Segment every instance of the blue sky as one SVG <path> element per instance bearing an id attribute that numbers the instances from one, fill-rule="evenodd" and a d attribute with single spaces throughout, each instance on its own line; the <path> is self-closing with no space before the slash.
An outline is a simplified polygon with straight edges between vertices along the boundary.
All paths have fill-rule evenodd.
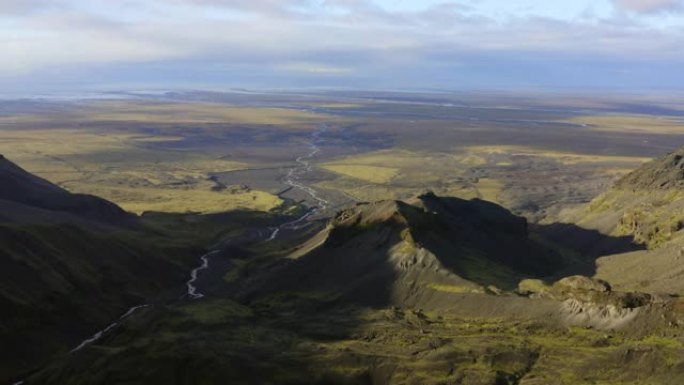
<path id="1" fill-rule="evenodd" d="M 0 0 L 0 87 L 7 93 L 22 93 L 92 89 L 189 88 L 223 89 L 232 87 L 285 88 L 467 89 L 604 89 L 635 90 L 684 87 L 684 49 L 684 0 L 362 0 Z"/>

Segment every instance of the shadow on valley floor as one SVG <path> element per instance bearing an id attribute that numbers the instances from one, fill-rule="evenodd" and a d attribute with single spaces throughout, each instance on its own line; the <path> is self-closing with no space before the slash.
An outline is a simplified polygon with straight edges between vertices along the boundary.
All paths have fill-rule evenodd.
<path id="1" fill-rule="evenodd" d="M 556 223 L 547 225 L 530 225 L 530 231 L 533 237 L 549 247 L 559 251 L 564 257 L 564 268 L 551 275 L 554 279 L 559 277 L 578 274 L 592 277 L 596 272 L 596 260 L 604 256 L 642 250 L 646 250 L 645 246 L 634 242 L 632 236 L 623 236 L 617 237 L 604 234 L 596 230 L 586 229 L 573 224 L 565 223 Z"/>
<path id="2" fill-rule="evenodd" d="M 528 239 L 525 221 L 493 203 L 427 196 L 419 197 L 422 208 L 399 202 L 363 205 L 337 218 L 336 226 L 323 241 L 314 238 L 309 252 L 288 262 L 271 265 L 256 264 L 248 274 L 237 275 L 233 286 L 246 288 L 239 294 L 218 290 L 204 299 L 145 309 L 98 342 L 72 355 L 67 355 L 28 379 L 25 384 L 195 384 L 200 383 L 263 384 L 391 384 L 396 383 L 513 385 L 534 368 L 541 356 L 538 345 L 519 344 L 520 333 L 538 333 L 544 342 L 550 332 L 540 326 L 522 332 L 518 323 L 509 331 L 500 317 L 520 319 L 542 318 L 554 310 L 553 305 L 539 299 L 530 307 L 529 299 L 511 295 L 501 296 L 470 292 L 469 280 L 478 285 L 498 284 L 507 289 L 521 277 L 546 277 L 569 267 L 564 255 L 551 253 L 538 241 Z M 569 245 L 611 244 L 612 250 L 623 250 L 627 243 L 577 228 L 552 226 L 559 238 L 581 235 L 583 242 L 567 240 Z M 282 244 L 269 244 L 273 253 L 285 253 L 302 239 L 284 239 Z M 445 319 L 432 313 L 439 308 L 455 312 Z M 258 266 L 265 266 L 272 271 L 258 278 Z M 583 266 L 591 266 L 596 254 L 581 261 Z M 471 317 L 478 317 L 479 326 L 473 330 Z M 236 256 L 247 252 L 232 249 Z"/>
<path id="3" fill-rule="evenodd" d="M 563 277 L 577 274 L 591 276 L 596 274 L 596 260 L 603 256 L 645 249 L 645 246 L 633 242 L 633 238 L 629 236 L 616 237 L 568 223 L 558 223 L 547 225 L 528 224 L 523 218 L 492 202 L 476 199 L 466 201 L 458 198 L 438 197 L 430 194 L 419 197 L 423 205 L 430 211 L 439 213 L 441 224 L 427 231 L 413 233 L 420 244 L 435 254 L 442 264 L 455 274 L 485 287 L 492 285 L 505 290 L 514 290 L 521 279 L 536 278 L 551 282 Z"/>
<path id="4" fill-rule="evenodd" d="M 26 380 L 26 384 L 195 384 L 199 383 L 268 384 L 372 384 L 404 383 L 515 384 L 533 368 L 540 356 L 538 347 L 519 344 L 520 327 L 509 330 L 491 320 L 506 318 L 525 319 L 546 317 L 556 306 L 540 299 L 530 306 L 529 299 L 513 295 L 489 295 L 480 290 L 491 285 L 510 290 L 523 278 L 547 278 L 574 269 L 590 274 L 595 260 L 605 250 L 616 252 L 638 248 L 626 239 L 609 237 L 570 225 L 530 226 L 522 218 L 491 202 L 438 197 L 427 193 L 411 203 L 389 201 L 359 205 L 337 215 L 328 229 L 304 238 L 300 235 L 285 236 L 276 242 L 251 243 L 255 231 L 233 230 L 237 240 L 242 233 L 244 243 L 238 242 L 225 249 L 226 267 L 241 266 L 239 273 L 207 277 L 208 296 L 200 300 L 153 306 L 140 312 L 94 344 L 75 354 L 64 356 Z M 456 319 L 443 319 L 435 313 L 447 308 Z M 474 332 L 469 320 L 475 317 L 482 321 Z M 564 252 L 555 252 L 549 244 L 563 245 Z M 536 329 L 522 333 L 540 333 L 545 339 L 547 331 Z M 252 223 L 269 223 L 267 215 Z"/>

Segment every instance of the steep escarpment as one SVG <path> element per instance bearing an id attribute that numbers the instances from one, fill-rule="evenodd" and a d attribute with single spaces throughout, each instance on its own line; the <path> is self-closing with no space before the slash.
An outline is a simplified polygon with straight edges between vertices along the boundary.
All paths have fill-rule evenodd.
<path id="1" fill-rule="evenodd" d="M 547 275 L 559 267 L 561 262 L 557 255 L 528 239 L 525 220 L 492 203 L 478 200 L 467 201 L 455 198 L 442 198 L 430 193 L 418 197 L 408 202 L 386 201 L 359 204 L 337 214 L 323 231 L 290 255 L 291 261 L 267 279 L 267 291 L 314 292 L 333 296 L 343 300 L 369 305 L 440 303 L 443 294 L 496 292 L 501 289 L 511 289 L 524 277 Z"/>

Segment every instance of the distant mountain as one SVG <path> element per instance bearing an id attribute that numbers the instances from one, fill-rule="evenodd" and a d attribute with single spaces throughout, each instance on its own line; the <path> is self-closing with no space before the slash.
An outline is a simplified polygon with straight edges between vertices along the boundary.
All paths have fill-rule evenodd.
<path id="1" fill-rule="evenodd" d="M 323 231 L 301 246 L 290 256 L 291 262 L 267 279 L 266 290 L 274 292 L 291 291 L 310 291 L 329 294 L 351 302 L 369 305 L 438 303 L 444 293 L 480 293 L 515 288 L 520 279 L 531 276 L 544 276 L 558 268 L 561 263 L 560 257 L 532 241 L 528 238 L 526 220 L 493 203 L 479 200 L 468 201 L 455 198 L 440 198 L 429 192 L 409 202 L 387 201 L 360 204 L 337 214 Z"/>

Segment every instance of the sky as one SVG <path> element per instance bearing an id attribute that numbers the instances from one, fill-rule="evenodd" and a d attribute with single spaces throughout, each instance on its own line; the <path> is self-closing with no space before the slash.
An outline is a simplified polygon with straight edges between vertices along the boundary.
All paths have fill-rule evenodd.
<path id="1" fill-rule="evenodd" d="M 33 93 L 76 90 L 211 89 L 247 88 L 260 89 L 326 88 L 419 90 L 524 89 L 596 89 L 617 90 L 682 89 L 684 79 L 684 0 L 222 0 L 0 0 L 0 92 Z"/>

